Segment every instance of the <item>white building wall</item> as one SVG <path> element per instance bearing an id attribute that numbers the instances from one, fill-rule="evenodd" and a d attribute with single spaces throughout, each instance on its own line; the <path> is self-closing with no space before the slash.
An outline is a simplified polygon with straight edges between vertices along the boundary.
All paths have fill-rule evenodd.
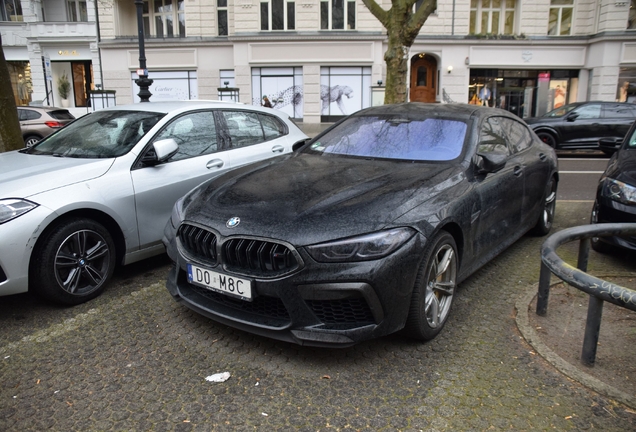
<path id="1" fill-rule="evenodd" d="M 619 31 L 625 30 L 627 26 L 627 22 L 630 4 L 628 1 L 601 0 L 601 5 L 598 20 L 598 32 Z"/>
<path id="2" fill-rule="evenodd" d="M 549 14 L 550 0 L 520 0 L 520 10 L 519 33 L 528 36 L 543 36 L 547 35 L 548 28 Z"/>

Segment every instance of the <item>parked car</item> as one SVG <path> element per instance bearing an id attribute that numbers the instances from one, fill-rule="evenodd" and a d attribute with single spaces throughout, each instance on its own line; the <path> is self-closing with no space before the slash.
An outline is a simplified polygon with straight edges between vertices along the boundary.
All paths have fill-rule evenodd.
<path id="1" fill-rule="evenodd" d="M 20 125 L 25 147 L 30 147 L 36 143 L 74 120 L 75 118 L 67 109 L 52 107 L 40 107 L 31 106 L 27 107 L 19 107 L 17 108 Z"/>
<path id="2" fill-rule="evenodd" d="M 32 290 L 51 300 L 68 304 L 78 304 L 96 296 L 104 289 L 116 264 L 128 264 L 163 252 L 162 233 L 175 201 L 201 182 L 242 165 L 275 157 L 291 151 L 293 145 L 308 138 L 287 116 L 280 111 L 232 103 L 195 101 L 147 103 L 109 108 L 86 115 L 27 149 L 0 154 L 0 296 Z"/>
<path id="3" fill-rule="evenodd" d="M 531 229 L 542 236 L 550 230 L 554 215 L 558 176 L 555 152 L 537 138 L 523 121 L 506 111 L 473 105 L 408 103 L 375 107 L 359 111 L 322 133 L 289 156 L 232 171 L 200 185 L 176 203 L 163 238 L 170 258 L 177 264 L 168 276 L 167 287 L 174 299 L 212 319 L 240 329 L 286 341 L 317 346 L 345 346 L 405 329 L 409 335 L 425 341 L 434 338 L 446 323 L 458 284 Z"/>
<path id="4" fill-rule="evenodd" d="M 575 149 L 599 149 L 598 143 L 601 138 L 609 138 L 622 139 L 636 118 L 636 105 L 629 103 L 603 102 L 580 102 L 562 106 L 540 117 L 524 119 L 530 126 L 543 142 L 556 149 L 566 150 Z"/>
<path id="5" fill-rule="evenodd" d="M 625 139 L 617 146 L 615 154 L 610 158 L 608 165 L 599 182 L 591 217 L 591 223 L 636 223 L 636 122 L 628 132 Z M 636 250 L 636 238 L 630 237 L 600 237 L 591 239 L 591 244 L 594 250 L 605 253 L 618 248 Z M 600 140 L 600 147 L 611 151 L 614 144 L 612 140 Z"/>

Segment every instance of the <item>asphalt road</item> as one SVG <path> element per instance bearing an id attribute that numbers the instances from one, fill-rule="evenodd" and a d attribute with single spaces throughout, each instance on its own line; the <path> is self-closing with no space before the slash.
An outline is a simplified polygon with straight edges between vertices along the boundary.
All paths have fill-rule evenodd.
<path id="1" fill-rule="evenodd" d="M 526 236 L 461 285 L 448 326 L 436 340 L 425 345 L 394 335 L 340 350 L 306 348 L 261 338 L 214 323 L 173 302 L 163 284 L 170 265 L 164 256 L 119 269 L 109 289 L 98 299 L 71 309 L 50 305 L 26 294 L 0 298 L 0 431 L 98 431 L 195 430 L 208 431 L 263 430 L 425 430 L 429 431 L 488 430 L 589 430 L 619 431 L 636 430 L 636 412 L 569 380 L 538 356 L 519 334 L 514 323 L 514 304 L 520 292 L 538 281 L 540 239 Z M 596 182 L 606 160 L 567 160 L 560 161 L 562 173 L 555 230 L 586 222 L 594 195 L 587 189 Z M 590 266 L 617 266 L 629 269 L 631 264 L 606 258 Z M 230 379 L 221 383 L 208 382 L 205 378 L 220 372 L 230 372 Z"/>

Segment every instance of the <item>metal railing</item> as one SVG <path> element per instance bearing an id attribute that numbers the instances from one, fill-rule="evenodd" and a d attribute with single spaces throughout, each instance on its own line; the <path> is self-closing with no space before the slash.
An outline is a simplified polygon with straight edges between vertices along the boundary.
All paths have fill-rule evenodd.
<path id="1" fill-rule="evenodd" d="M 588 366 L 594 366 L 604 303 L 606 301 L 636 312 L 636 291 L 612 283 L 595 277 L 586 273 L 589 256 L 590 241 L 592 237 L 631 236 L 636 235 L 636 223 L 607 223 L 603 224 L 588 225 L 566 229 L 556 233 L 547 238 L 541 249 L 541 257 L 542 261 L 539 281 L 537 305 L 536 310 L 537 315 L 545 316 L 547 312 L 551 273 L 570 285 L 589 294 L 589 301 L 581 361 Z M 555 252 L 560 245 L 580 239 L 577 265 L 577 269 L 563 261 Z"/>

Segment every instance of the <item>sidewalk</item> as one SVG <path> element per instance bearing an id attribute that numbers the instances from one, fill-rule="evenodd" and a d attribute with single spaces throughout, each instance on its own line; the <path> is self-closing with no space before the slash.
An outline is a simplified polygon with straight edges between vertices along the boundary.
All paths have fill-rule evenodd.
<path id="1" fill-rule="evenodd" d="M 516 304 L 517 315 L 516 319 L 517 325 L 524 338 L 531 344 L 535 351 L 563 374 L 591 389 L 636 409 L 636 317 L 636 312 L 605 302 L 603 308 L 603 312 L 595 364 L 592 368 L 583 364 L 581 359 L 589 297 L 586 293 L 564 283 L 553 275 L 550 291 L 547 315 L 542 317 L 536 314 L 536 304 L 538 284 L 532 285 L 519 299 Z M 600 278 L 627 288 L 636 289 L 636 273 L 617 271 L 615 266 L 608 265 L 605 272 L 589 272 Z M 599 259 L 618 262 L 625 261 L 634 262 L 633 258 L 619 252 L 613 256 L 603 256 L 591 251 L 590 260 Z"/>

